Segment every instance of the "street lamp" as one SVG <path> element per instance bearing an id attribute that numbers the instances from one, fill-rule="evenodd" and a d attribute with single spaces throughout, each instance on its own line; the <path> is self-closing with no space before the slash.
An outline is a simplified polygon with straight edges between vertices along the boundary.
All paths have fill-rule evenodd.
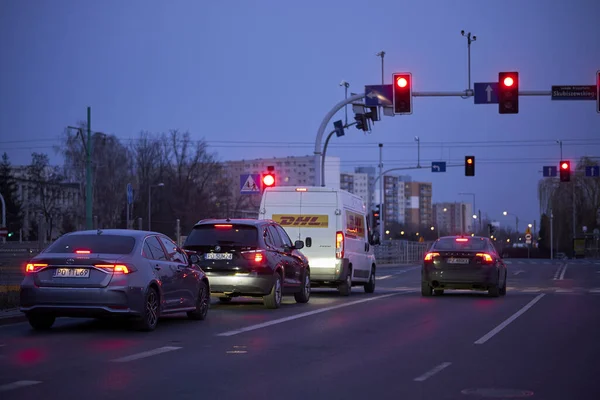
<path id="1" fill-rule="evenodd" d="M 148 231 L 151 231 L 151 189 L 154 187 L 162 187 L 166 186 L 162 182 L 155 185 L 151 185 L 149 186 L 148 201 Z"/>
<path id="2" fill-rule="evenodd" d="M 515 217 L 516 225 L 516 230 L 517 236 L 519 231 L 518 229 L 519 219 L 517 215 L 506 212 L 508 211 L 503 211 L 503 215 L 505 216 L 512 215 Z"/>

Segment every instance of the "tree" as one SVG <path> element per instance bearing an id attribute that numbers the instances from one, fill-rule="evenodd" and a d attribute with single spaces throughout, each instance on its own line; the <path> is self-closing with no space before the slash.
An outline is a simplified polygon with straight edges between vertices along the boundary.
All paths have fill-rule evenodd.
<path id="1" fill-rule="evenodd" d="M 45 222 L 46 232 L 46 239 L 50 238 L 52 234 L 56 220 L 60 218 L 61 210 L 59 206 L 59 201 L 62 191 L 60 186 L 63 181 L 63 178 L 58 167 L 49 166 L 49 157 L 45 154 L 33 152 L 31 164 L 27 168 L 27 176 L 32 188 L 29 199 L 33 202 L 34 210 L 42 215 Z"/>
<path id="2" fill-rule="evenodd" d="M 19 240 L 20 235 L 16 234 L 23 226 L 23 218 L 22 205 L 17 192 L 17 184 L 13 174 L 12 166 L 9 160 L 7 153 L 5 152 L 2 156 L 0 164 L 0 193 L 4 198 L 6 209 L 6 226 L 8 229 L 9 235 L 7 240 Z M 0 219 L 0 225 L 2 222 Z"/>

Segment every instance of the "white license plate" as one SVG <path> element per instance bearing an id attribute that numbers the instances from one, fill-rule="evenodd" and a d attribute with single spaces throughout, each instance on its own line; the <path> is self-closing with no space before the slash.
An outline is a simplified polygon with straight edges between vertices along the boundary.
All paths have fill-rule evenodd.
<path id="1" fill-rule="evenodd" d="M 449 258 L 448 261 L 449 264 L 467 264 L 469 263 L 469 259 L 467 258 Z"/>
<path id="2" fill-rule="evenodd" d="M 208 260 L 232 260 L 232 254 L 230 253 L 206 253 L 205 255 L 205 259 Z"/>
<path id="3" fill-rule="evenodd" d="M 90 272 L 89 268 L 57 268 L 54 273 L 54 277 L 63 278 L 89 278 Z"/>

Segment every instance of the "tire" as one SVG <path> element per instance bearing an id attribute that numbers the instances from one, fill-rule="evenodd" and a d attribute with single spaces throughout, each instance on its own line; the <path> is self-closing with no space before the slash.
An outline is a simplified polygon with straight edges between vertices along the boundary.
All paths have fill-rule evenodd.
<path id="1" fill-rule="evenodd" d="M 140 319 L 137 325 L 138 330 L 147 332 L 155 330 L 158 322 L 159 313 L 160 309 L 160 300 L 158 292 L 152 287 L 148 287 L 144 300 L 144 308 Z"/>
<path id="2" fill-rule="evenodd" d="M 421 286 L 421 295 L 424 297 L 428 297 L 433 295 L 433 290 L 431 286 L 428 282 L 424 281 L 422 281 Z"/>
<path id="3" fill-rule="evenodd" d="M 277 309 L 281 306 L 283 291 L 282 278 L 279 273 L 275 273 L 275 281 L 269 294 L 269 295 L 263 297 L 263 301 L 266 308 L 271 309 Z"/>
<path id="4" fill-rule="evenodd" d="M 222 303 L 230 303 L 232 300 L 232 298 L 230 297 L 219 297 L 219 301 Z"/>
<path id="5" fill-rule="evenodd" d="M 374 293 L 376 285 L 376 272 L 374 268 L 372 268 L 369 280 L 367 284 L 365 284 L 364 289 L 365 293 Z"/>
<path id="6" fill-rule="evenodd" d="M 443 295 L 444 291 L 443 289 L 434 289 L 433 291 L 435 295 Z"/>
<path id="7" fill-rule="evenodd" d="M 203 281 L 201 281 L 199 286 L 198 295 L 196 301 L 196 310 L 187 312 L 188 319 L 196 320 L 205 320 L 207 316 L 210 303 L 210 293 L 207 284 Z"/>
<path id="8" fill-rule="evenodd" d="M 504 283 L 502 288 L 500 289 L 499 293 L 501 296 L 505 296 L 507 291 L 507 278 L 505 277 Z"/>
<path id="9" fill-rule="evenodd" d="M 294 297 L 297 303 L 308 303 L 310 298 L 311 291 L 310 278 L 310 272 L 307 270 L 305 274 L 303 284 L 301 284 L 301 288 L 300 292 L 294 294 Z"/>
<path id="10" fill-rule="evenodd" d="M 52 315 L 46 314 L 27 314 L 27 318 L 31 327 L 37 331 L 45 331 L 51 329 L 55 321 L 56 317 Z"/>
<path id="11" fill-rule="evenodd" d="M 338 290 L 341 295 L 344 296 L 350 296 L 352 289 L 352 271 L 353 270 L 349 269 L 346 277 L 343 283 L 338 286 Z"/>
<path id="12" fill-rule="evenodd" d="M 492 297 L 499 297 L 500 295 L 501 290 L 500 287 L 500 274 L 498 274 L 498 279 L 496 284 L 488 289 L 488 295 Z"/>

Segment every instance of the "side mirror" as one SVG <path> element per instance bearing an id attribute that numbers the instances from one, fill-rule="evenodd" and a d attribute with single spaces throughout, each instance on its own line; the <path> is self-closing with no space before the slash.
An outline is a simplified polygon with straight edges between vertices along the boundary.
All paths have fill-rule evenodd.
<path id="1" fill-rule="evenodd" d="M 200 262 L 200 260 L 199 256 L 195 253 L 189 255 L 189 259 L 192 264 L 196 264 Z"/>
<path id="2" fill-rule="evenodd" d="M 304 242 L 301 240 L 296 240 L 294 244 L 294 248 L 298 250 L 304 248 Z"/>

